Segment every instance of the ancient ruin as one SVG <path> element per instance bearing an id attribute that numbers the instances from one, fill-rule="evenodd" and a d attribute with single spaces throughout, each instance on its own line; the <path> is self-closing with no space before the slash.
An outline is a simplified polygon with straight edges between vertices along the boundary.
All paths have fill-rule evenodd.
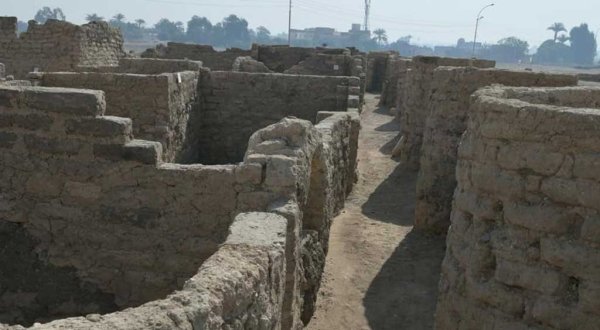
<path id="1" fill-rule="evenodd" d="M 488 69 L 445 67 L 435 69 L 433 76 L 425 126 L 423 134 L 416 191 L 417 195 L 415 218 L 415 227 L 439 233 L 445 233 L 450 224 L 450 216 L 454 191 L 456 187 L 456 181 L 455 177 L 459 140 L 466 129 L 471 95 L 479 88 L 496 84 L 508 86 L 572 86 L 578 84 L 575 76 Z"/>
<path id="2" fill-rule="evenodd" d="M 124 53 L 121 32 L 100 21 L 80 26 L 52 19 L 42 25 L 30 21 L 28 30 L 17 36 L 15 17 L 0 18 L 0 329 L 301 329 L 315 324 L 316 315 L 344 305 L 338 291 L 351 291 L 356 277 L 374 262 L 385 262 L 362 294 L 359 310 L 372 328 L 408 328 L 465 329 L 595 329 L 600 323 L 599 173 L 600 88 L 591 86 L 596 76 L 495 69 L 494 61 L 418 56 L 409 58 L 395 52 L 362 53 L 353 48 L 308 48 L 254 44 L 251 49 L 214 50 L 213 46 L 171 43 L 146 50 L 141 56 Z M 368 249 L 379 246 L 362 235 L 378 223 L 390 224 L 375 235 L 397 258 L 383 261 Z M 361 255 L 360 267 L 331 265 L 332 250 Z M 363 324 L 329 322 L 322 317 L 315 329 L 367 327 Z M 387 159 L 385 175 L 373 175 L 381 158 Z M 376 289 L 402 298 L 379 299 Z M 390 287 L 403 281 L 402 291 Z M 400 232 L 403 242 L 393 241 Z"/>
<path id="3" fill-rule="evenodd" d="M 0 62 L 6 65 L 6 75 L 12 75 L 18 79 L 25 79 L 28 73 L 35 71 L 74 71 L 80 66 L 116 66 L 120 58 L 124 57 L 123 42 L 120 32 L 104 22 L 95 22 L 81 26 L 62 21 L 50 20 L 42 25 L 30 20 L 28 30 L 20 35 L 17 34 L 17 17 L 0 17 Z"/>
<path id="4" fill-rule="evenodd" d="M 471 107 L 467 133 L 463 136 L 458 155 L 457 172 L 457 186 L 446 255 L 444 262 L 436 320 L 438 329 L 476 328 L 483 324 L 502 329 L 594 329 L 600 322 L 600 302 L 599 287 L 600 253 L 598 249 L 598 176 L 597 169 L 598 141 L 598 111 L 600 88 L 506 88 L 494 87 L 479 91 Z"/>

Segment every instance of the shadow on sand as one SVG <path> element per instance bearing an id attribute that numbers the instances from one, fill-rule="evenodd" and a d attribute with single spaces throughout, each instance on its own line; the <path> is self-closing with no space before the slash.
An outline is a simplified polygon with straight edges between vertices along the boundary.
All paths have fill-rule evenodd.
<path id="1" fill-rule="evenodd" d="M 417 172 L 406 170 L 402 165 L 398 165 L 385 181 L 383 181 L 369 197 L 367 201 L 362 206 L 362 213 L 372 218 L 383 222 L 396 224 L 402 226 L 412 226 L 414 221 L 415 188 L 417 175 Z"/>
<path id="2" fill-rule="evenodd" d="M 363 300 L 365 315 L 372 330 L 420 329 L 433 329 L 434 318 L 441 264 L 444 256 L 445 248 L 445 238 L 438 236 L 432 236 L 412 230 L 399 244 L 392 255 L 385 263 L 371 284 Z M 376 189 L 362 206 L 362 213 L 376 220 L 401 226 L 412 226 L 414 222 L 414 209 L 417 172 L 408 170 L 400 164 Z M 384 154 L 397 139 L 393 139 L 381 149 Z"/>
<path id="3" fill-rule="evenodd" d="M 441 264 L 444 256 L 445 243 L 443 238 L 428 235 L 415 231 L 411 231 L 395 250 L 393 254 L 386 262 L 371 284 L 363 300 L 365 315 L 369 323 L 370 328 L 374 330 L 390 330 L 407 329 L 424 330 L 433 329 L 434 318 Z"/>

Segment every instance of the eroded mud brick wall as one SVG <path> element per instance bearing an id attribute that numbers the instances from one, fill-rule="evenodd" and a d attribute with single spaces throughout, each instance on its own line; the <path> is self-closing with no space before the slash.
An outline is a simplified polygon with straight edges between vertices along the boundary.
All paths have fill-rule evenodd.
<path id="1" fill-rule="evenodd" d="M 403 85 L 409 68 L 412 62 L 412 59 L 405 58 L 401 58 L 392 54 L 388 59 L 388 63 L 386 67 L 386 71 L 380 101 L 380 105 L 386 107 L 396 107 L 398 112 L 397 104 L 398 98 L 402 96 L 398 96 L 399 89 L 399 85 Z"/>
<path id="2" fill-rule="evenodd" d="M 600 322 L 600 213 L 600 173 L 598 169 L 600 149 L 600 116 L 597 108 L 600 103 L 600 90 L 574 87 L 553 89 L 488 89 L 478 93 L 473 105 L 467 131 L 460 144 L 457 172 L 458 180 L 446 255 L 443 266 L 436 320 L 437 329 L 477 329 L 484 325 L 499 329 L 594 329 Z"/>
<path id="3" fill-rule="evenodd" d="M 104 22 L 95 22 L 79 26 L 67 22 L 52 20 L 48 20 L 45 24 L 40 25 L 31 20 L 27 31 L 18 36 L 16 26 L 17 19 L 13 17 L 0 17 L 0 62 L 7 64 L 7 74 L 13 75 L 18 79 L 26 78 L 27 74 L 36 68 L 42 71 L 76 71 L 76 66 L 114 66 L 118 65 L 119 58 L 123 57 L 124 53 L 122 48 L 123 40 L 119 31 Z"/>
<path id="4" fill-rule="evenodd" d="M 221 164 L 241 161 L 246 150 L 248 139 L 256 130 L 277 122 L 282 118 L 291 116 L 315 122 L 318 111 L 346 111 L 349 103 L 349 88 L 358 87 L 359 79 L 354 77 L 330 77 L 232 72 L 203 72 L 199 81 L 200 108 L 194 121 L 198 154 L 196 158 L 199 162 L 206 164 Z"/>
<path id="5" fill-rule="evenodd" d="M 169 73 L 154 75 L 99 73 L 43 73 L 39 75 L 39 81 L 42 86 L 91 89 L 104 91 L 106 98 L 106 115 L 131 118 L 133 122 L 133 133 L 136 138 L 159 142 L 162 144 L 164 161 L 169 162 L 185 162 L 192 146 L 186 141 L 189 117 L 197 103 L 197 85 L 199 74 L 188 70 L 187 72 Z M 145 65 L 139 69 L 145 69 Z"/>
<path id="6" fill-rule="evenodd" d="M 234 62 L 238 57 L 246 56 L 250 56 L 251 51 L 234 48 L 228 49 L 224 51 L 216 51 L 211 45 L 199 45 L 170 42 L 165 45 L 160 45 L 155 48 L 146 50 L 140 57 L 145 58 L 182 59 L 198 61 L 202 62 L 204 67 L 217 71 L 228 71 L 232 70 Z"/>
<path id="7" fill-rule="evenodd" d="M 445 233 L 450 223 L 450 217 L 453 195 L 456 185 L 455 171 L 458 146 L 461 137 L 466 129 L 472 93 L 481 87 L 497 84 L 509 86 L 546 86 L 551 87 L 572 86 L 577 84 L 577 80 L 574 76 L 486 69 L 445 67 L 435 69 L 431 86 L 432 93 L 430 98 L 428 114 L 425 127 L 421 152 L 420 169 L 417 184 L 417 198 L 415 214 L 415 228 L 441 233 Z"/>
<path id="8" fill-rule="evenodd" d="M 162 297 L 171 292 L 197 271 L 199 265 L 214 252 L 225 239 L 234 216 L 251 208 L 247 203 L 237 202 L 261 183 L 261 166 L 250 165 L 205 167 L 161 164 L 161 143 L 132 139 L 132 121 L 126 118 L 105 116 L 104 92 L 36 87 L 1 87 L 0 94 L 0 223 L 6 236 L 23 237 L 12 246 L 21 249 L 2 256 L 16 262 L 3 265 L 17 268 L 2 274 L 2 310 L 23 311 L 19 315 L 2 314 L 4 323 L 28 319 L 28 313 L 50 317 L 105 312 L 106 300 L 98 299 L 98 305 L 89 300 L 109 295 L 109 306 L 131 306 Z M 41 273 L 39 280 L 30 282 L 28 277 L 11 278 L 21 273 L 19 258 L 35 260 L 34 255 L 40 260 L 37 264 L 32 261 L 28 267 Z M 65 284 L 66 291 L 53 291 L 51 285 L 58 285 L 59 275 L 75 284 Z M 64 292 L 54 298 L 46 296 L 42 292 Z M 68 303 L 73 289 L 73 301 L 82 303 Z M 80 296 L 74 288 L 84 288 Z M 12 242 L 1 240 L 3 246 Z"/>
<path id="9" fill-rule="evenodd" d="M 412 67 L 408 73 L 403 96 L 404 97 L 400 120 L 402 141 L 400 159 L 408 168 L 415 169 L 419 169 L 420 153 L 423 133 L 429 108 L 429 101 L 431 94 L 431 86 L 433 79 L 433 73 L 436 68 L 442 66 L 448 66 L 461 67 L 470 66 L 482 68 L 490 68 L 495 66 L 495 61 L 461 59 L 419 56 L 413 58 Z"/>
<path id="10" fill-rule="evenodd" d="M 174 59 L 137 58 L 123 58 L 118 61 L 118 66 L 81 66 L 77 67 L 77 72 L 115 73 L 144 74 L 148 75 L 153 74 L 174 73 L 186 71 L 199 71 L 203 67 L 202 62 L 198 61 Z"/>
<path id="11" fill-rule="evenodd" d="M 204 263 L 197 272 L 181 289 L 160 300 L 152 301 L 141 306 L 114 313 L 101 315 L 95 314 L 58 320 L 48 323 L 36 325 L 30 329 L 44 330 L 77 329 L 100 330 L 105 329 L 122 330 L 163 328 L 173 330 L 185 330 L 200 327 L 207 329 L 233 328 L 238 329 L 279 329 L 282 324 L 283 297 L 285 297 L 286 261 L 285 250 L 288 246 L 286 228 L 288 221 L 283 216 L 272 213 L 253 212 L 239 214 L 230 228 L 230 233 L 226 241 L 213 256 Z M 0 329 L 11 330 L 24 330 L 21 326 L 4 327 L 0 324 Z"/>

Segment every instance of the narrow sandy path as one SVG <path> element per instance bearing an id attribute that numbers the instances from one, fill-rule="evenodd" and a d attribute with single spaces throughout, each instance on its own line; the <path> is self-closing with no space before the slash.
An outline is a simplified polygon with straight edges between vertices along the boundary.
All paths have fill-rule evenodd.
<path id="1" fill-rule="evenodd" d="M 444 254 L 444 239 L 437 237 L 429 237 L 412 231 L 414 210 L 416 173 L 404 170 L 389 156 L 399 129 L 398 125 L 386 111 L 377 108 L 378 99 L 369 94 L 366 98 L 366 106 L 362 115 L 362 129 L 359 144 L 359 163 L 360 179 L 346 204 L 346 208 L 334 221 L 331 231 L 329 251 L 326 262 L 325 272 L 318 298 L 315 316 L 307 328 L 313 330 L 360 329 L 432 329 L 440 264 Z"/>

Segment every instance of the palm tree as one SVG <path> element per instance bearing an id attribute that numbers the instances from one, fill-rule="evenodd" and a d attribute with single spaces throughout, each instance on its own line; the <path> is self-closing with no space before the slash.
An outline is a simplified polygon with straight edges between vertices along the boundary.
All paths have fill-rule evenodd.
<path id="1" fill-rule="evenodd" d="M 119 23 L 122 23 L 124 21 L 125 17 L 126 16 L 121 13 L 119 13 L 114 16 L 113 15 L 113 19 Z"/>
<path id="2" fill-rule="evenodd" d="M 143 19 L 138 19 L 136 20 L 135 21 L 136 25 L 137 23 L 138 28 L 142 28 L 146 23 L 147 22 Z"/>
<path id="3" fill-rule="evenodd" d="M 554 32 L 554 42 L 556 42 L 558 38 L 558 34 L 561 32 L 565 32 L 567 31 L 563 23 L 555 23 L 548 27 L 548 30 L 550 30 Z"/>
<path id="4" fill-rule="evenodd" d="M 94 22 L 103 21 L 104 19 L 104 17 L 102 17 L 94 13 L 92 14 L 90 14 L 86 15 L 86 21 L 90 22 Z"/>
<path id="5" fill-rule="evenodd" d="M 373 32 L 375 35 L 375 39 L 377 43 L 381 45 L 387 43 L 388 40 L 386 32 L 384 29 L 379 28 L 379 29 L 374 30 Z"/>
<path id="6" fill-rule="evenodd" d="M 557 40 L 562 44 L 564 44 L 571 39 L 570 38 L 570 37 L 565 34 L 561 34 L 563 35 L 558 36 Z"/>

